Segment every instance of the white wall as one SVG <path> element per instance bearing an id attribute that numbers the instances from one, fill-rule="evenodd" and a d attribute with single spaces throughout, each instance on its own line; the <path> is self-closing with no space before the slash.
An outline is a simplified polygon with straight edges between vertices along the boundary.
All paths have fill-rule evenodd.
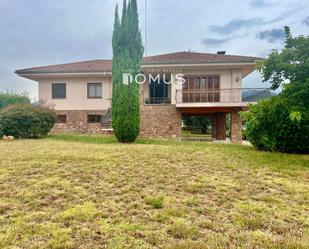
<path id="1" fill-rule="evenodd" d="M 52 105 L 54 109 L 59 110 L 106 110 L 111 107 L 112 89 L 111 76 L 105 76 L 103 77 L 80 77 L 48 78 L 38 80 L 39 84 L 39 99 L 47 102 L 45 103 Z M 221 89 L 242 88 L 242 73 L 241 69 L 191 69 L 189 70 L 183 70 L 182 73 L 187 76 L 190 75 L 213 75 L 215 74 L 220 75 L 220 85 Z M 87 83 L 102 83 L 102 99 L 87 99 Z M 230 102 L 241 101 L 241 90 L 227 90 L 221 92 L 220 98 L 221 102 Z M 52 99 L 52 83 L 66 83 L 66 92 L 67 94 L 66 99 Z M 176 97 L 176 91 L 182 89 L 182 85 L 176 83 L 175 74 L 171 73 L 172 82 L 170 95 L 172 104 L 176 104 L 176 98 L 182 97 L 182 95 Z M 144 97 L 149 98 L 149 86 L 144 84 Z"/>
<path id="2" fill-rule="evenodd" d="M 48 104 L 52 105 L 55 110 L 106 110 L 111 107 L 112 87 L 111 78 L 107 76 L 105 77 L 96 77 L 88 78 L 84 77 L 72 78 L 58 78 L 40 79 L 38 84 L 39 88 L 39 99 L 44 101 Z M 87 99 L 87 83 L 102 83 L 102 99 Z M 52 83 L 66 83 L 66 99 L 52 99 Z"/>

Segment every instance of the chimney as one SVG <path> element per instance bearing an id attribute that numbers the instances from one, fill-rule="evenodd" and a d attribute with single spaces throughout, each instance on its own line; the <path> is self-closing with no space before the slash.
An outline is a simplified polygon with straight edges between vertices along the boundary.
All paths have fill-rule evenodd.
<path id="1" fill-rule="evenodd" d="M 226 53 L 226 51 L 217 51 L 217 54 L 220 55 L 225 55 Z"/>

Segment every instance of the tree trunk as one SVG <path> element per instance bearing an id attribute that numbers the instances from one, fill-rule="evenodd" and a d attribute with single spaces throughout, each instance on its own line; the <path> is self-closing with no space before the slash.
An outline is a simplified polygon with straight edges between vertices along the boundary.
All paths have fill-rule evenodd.
<path id="1" fill-rule="evenodd" d="M 202 134 L 206 134 L 207 132 L 207 125 L 202 125 L 202 130 L 201 128 Z"/>

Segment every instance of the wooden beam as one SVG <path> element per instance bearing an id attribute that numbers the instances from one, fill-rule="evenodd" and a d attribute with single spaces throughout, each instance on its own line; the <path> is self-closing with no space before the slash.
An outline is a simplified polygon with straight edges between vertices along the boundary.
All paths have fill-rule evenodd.
<path id="1" fill-rule="evenodd" d="M 229 113 L 234 110 L 236 109 L 239 110 L 239 107 L 182 107 L 184 108 L 179 108 L 179 109 L 183 115 L 205 115 L 215 113 Z M 240 109 L 243 111 L 247 111 L 248 109 L 248 107 L 244 107 Z"/>

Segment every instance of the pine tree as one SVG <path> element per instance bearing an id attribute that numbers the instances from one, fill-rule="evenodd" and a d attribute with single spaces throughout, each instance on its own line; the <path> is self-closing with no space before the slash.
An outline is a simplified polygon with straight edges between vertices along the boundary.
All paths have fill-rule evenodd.
<path id="1" fill-rule="evenodd" d="M 118 12 L 118 6 L 116 6 L 113 36 L 113 86 L 112 109 L 112 120 L 114 132 L 119 142 L 127 143 L 134 142 L 139 133 L 140 123 L 140 113 L 139 90 L 139 86 L 135 80 L 135 76 L 141 71 L 141 62 L 143 55 L 143 48 L 141 34 L 139 27 L 138 10 L 136 0 L 130 0 L 128 3 L 124 0 L 123 5 L 122 15 L 120 20 Z M 123 84 L 123 73 L 130 73 L 133 77 L 134 80 L 128 86 Z"/>

